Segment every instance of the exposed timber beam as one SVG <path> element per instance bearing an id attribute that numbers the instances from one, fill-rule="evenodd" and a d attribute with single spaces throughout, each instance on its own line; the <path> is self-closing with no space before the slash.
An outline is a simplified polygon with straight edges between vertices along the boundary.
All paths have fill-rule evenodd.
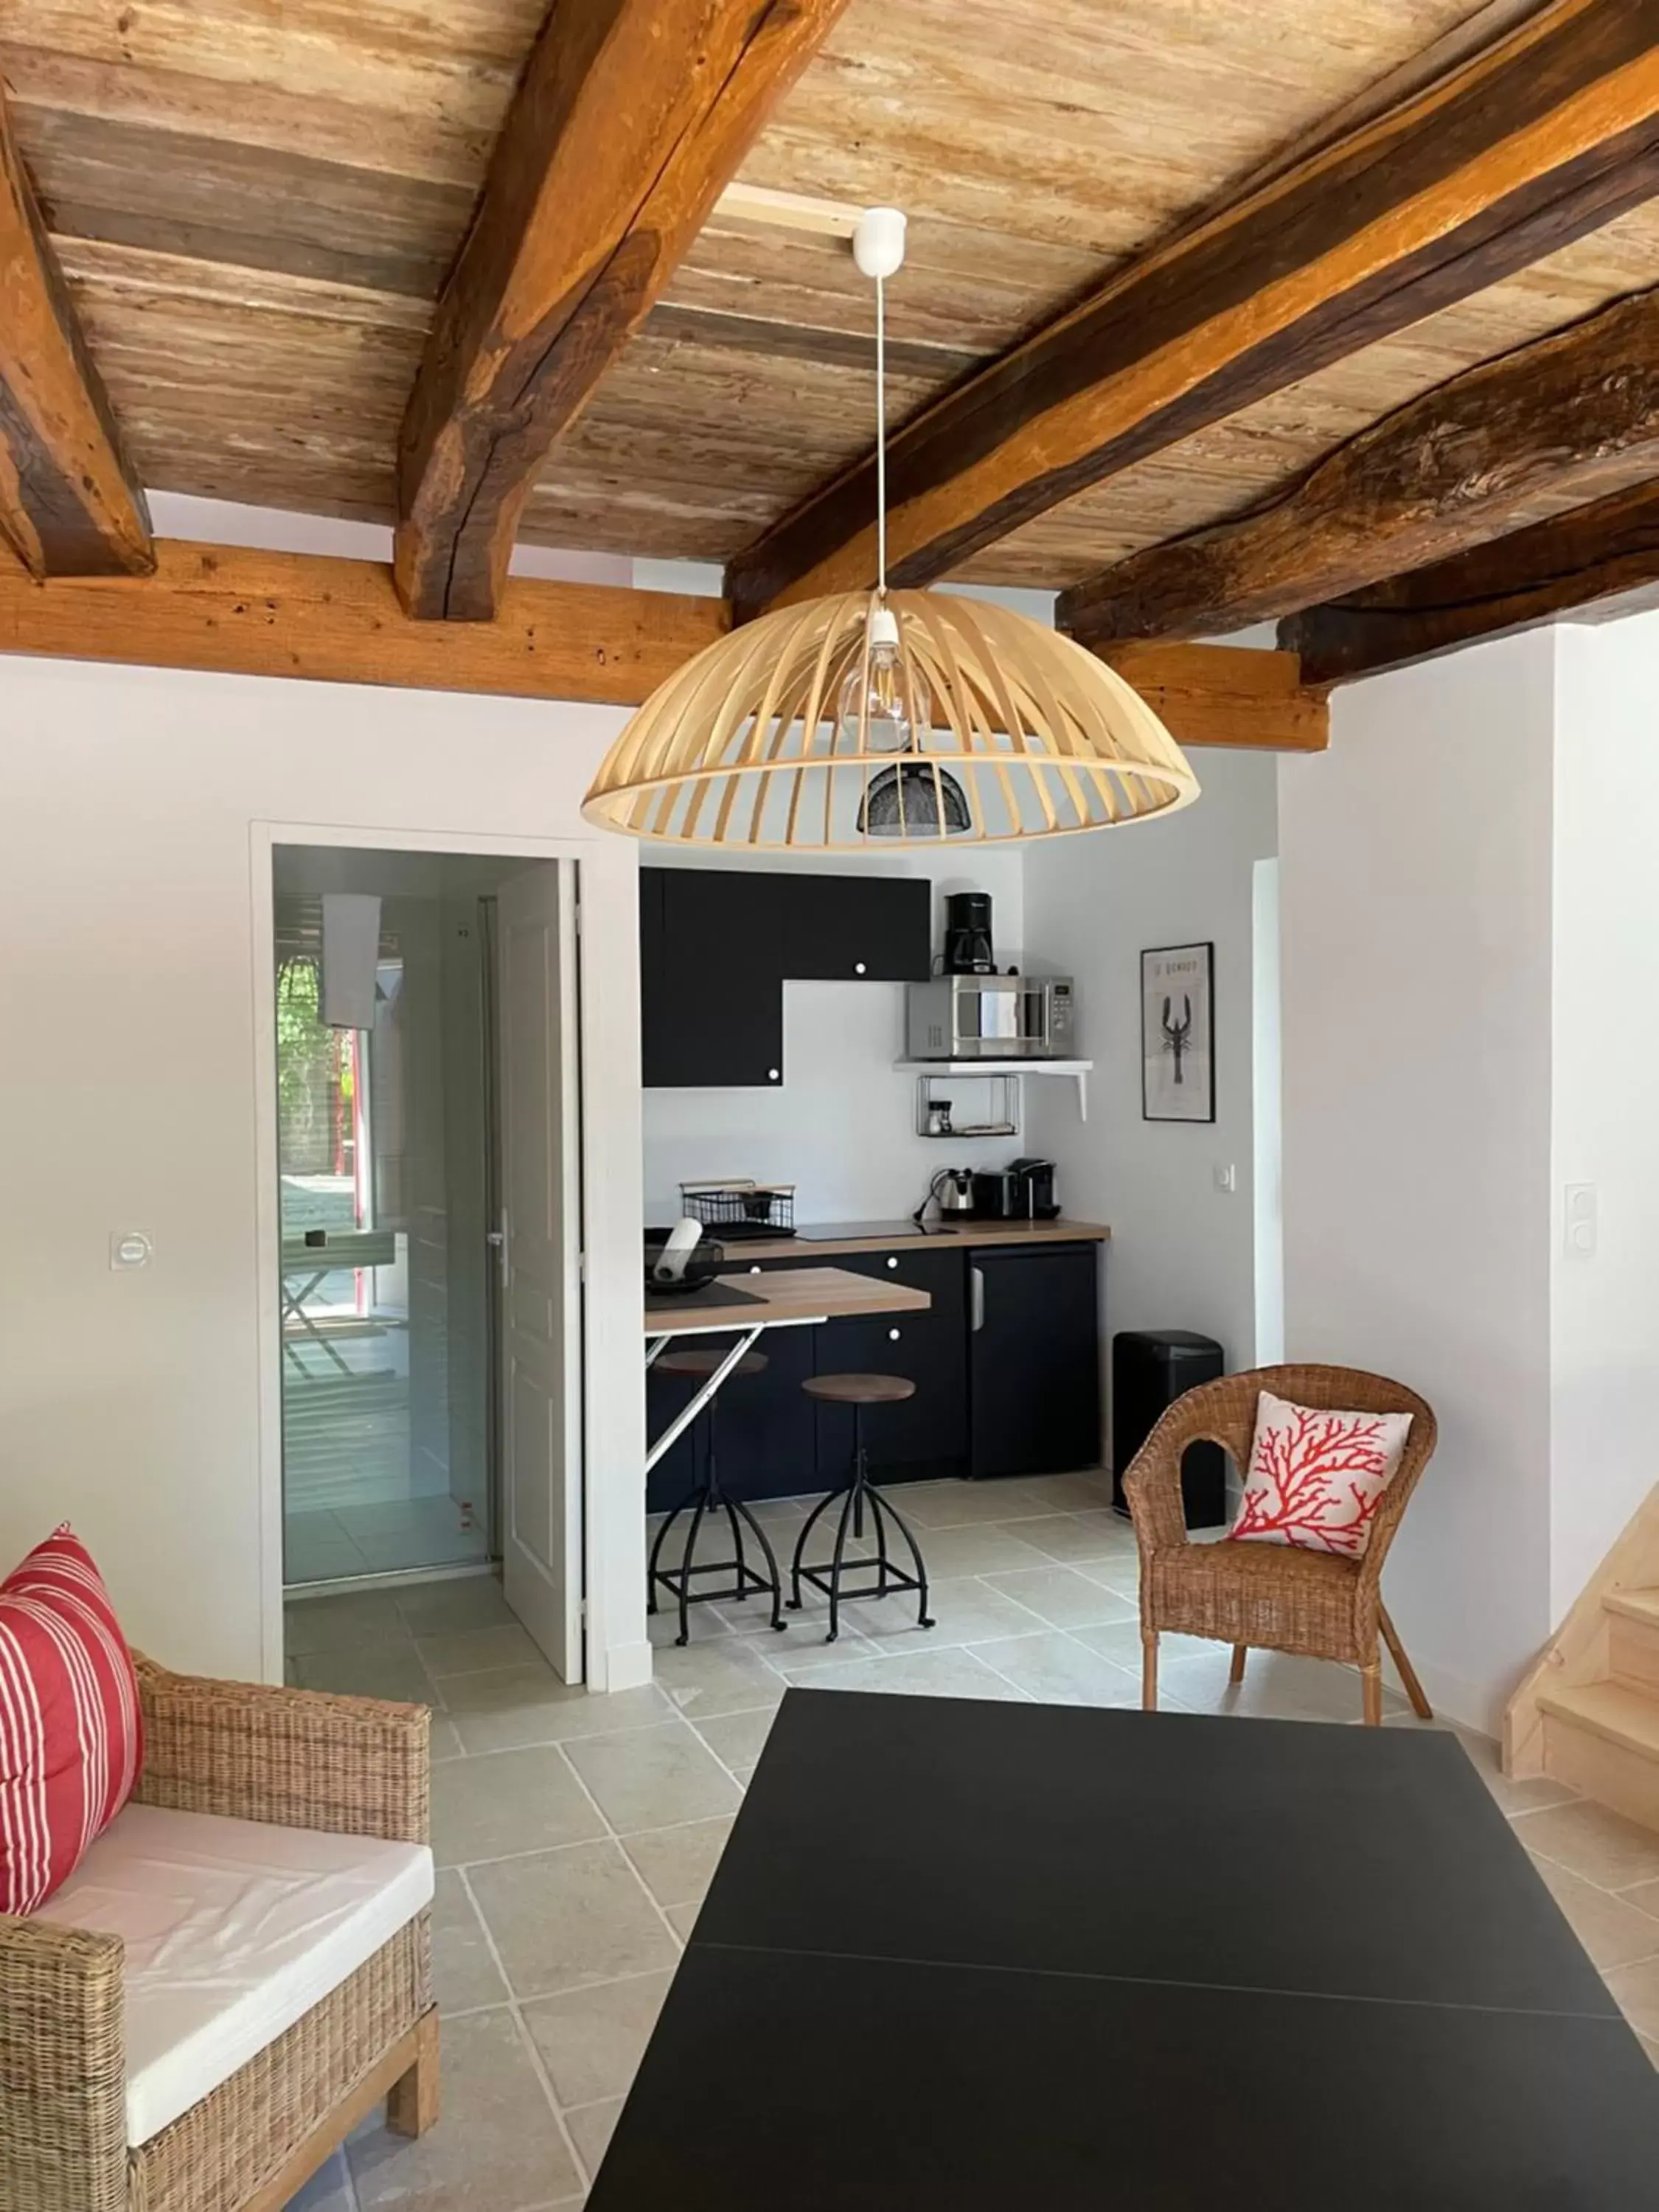
<path id="1" fill-rule="evenodd" d="M 1261 398 L 1504 277 L 1640 203 L 1659 189 L 1659 12 L 1650 0 L 1554 0 L 1482 52 L 1135 261 L 1077 307 L 925 410 L 890 441 L 890 568 L 896 584 L 923 585 L 1050 507 Z M 867 585 L 874 570 L 874 458 L 855 465 L 769 530 L 731 566 L 726 583 L 740 617 L 790 599 Z"/>
<path id="2" fill-rule="evenodd" d="M 1205 636 L 1343 595 L 1404 571 L 1449 557 L 1514 526 L 1540 492 L 1589 498 L 1607 482 L 1607 465 L 1649 453 L 1659 471 L 1659 293 L 1645 293 L 1616 303 L 1588 320 L 1472 370 L 1398 410 L 1330 454 L 1281 500 L 1249 514 L 1140 551 L 1060 595 L 1060 625 L 1091 647 L 1116 640 Z"/>
<path id="3" fill-rule="evenodd" d="M 688 659 L 729 630 L 730 611 L 722 600 L 593 585 L 509 579 L 497 620 L 489 624 L 436 624 L 408 617 L 398 601 L 390 567 L 370 562 L 158 540 L 154 575 L 39 582 L 0 568 L 0 653 L 231 673 L 635 707 Z M 1300 750 L 1324 744 L 1324 701 L 1297 685 L 1294 656 L 1230 647 L 1132 647 L 1109 657 L 1144 694 L 1182 743 Z"/>
<path id="4" fill-rule="evenodd" d="M 469 235 L 445 288 L 400 433 L 395 574 L 405 607 L 416 616 L 487 620 L 500 602 L 518 519 L 541 464 L 664 287 L 770 112 L 841 11 L 846 0 L 589 0 L 552 7 L 509 111 Z"/>
<path id="5" fill-rule="evenodd" d="M 1322 751 L 1328 745 L 1328 706 L 1323 693 L 1307 688 L 1295 653 L 1204 644 L 1134 644 L 1100 650 L 1100 656 L 1133 687 L 1183 746 L 1220 745 L 1241 749 L 1295 751 Z"/>
<path id="6" fill-rule="evenodd" d="M 161 540 L 154 576 L 36 583 L 15 572 L 0 574 L 0 652 L 187 669 L 636 706 L 689 659 L 730 628 L 723 601 L 601 586 L 509 579 L 495 623 L 456 626 L 410 620 L 399 605 L 390 567 L 375 562 Z"/>
<path id="7" fill-rule="evenodd" d="M 1353 595 L 1306 609 L 1279 624 L 1279 645 L 1301 653 L 1304 678 L 1314 684 L 1332 684 L 1431 657 L 1466 644 L 1534 626 L 1619 596 L 1632 609 L 1645 592 L 1659 595 L 1659 483 L 1632 487 Z"/>
<path id="8" fill-rule="evenodd" d="M 89 354 L 13 136 L 3 88 L 0 85 L 0 538 L 33 576 L 145 573 L 152 564 L 150 527 L 143 493 L 123 455 L 113 416 Z"/>

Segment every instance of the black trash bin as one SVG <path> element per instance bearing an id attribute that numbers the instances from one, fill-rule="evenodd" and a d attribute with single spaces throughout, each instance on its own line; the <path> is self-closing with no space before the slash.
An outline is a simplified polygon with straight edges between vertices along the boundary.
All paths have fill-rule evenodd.
<path id="1" fill-rule="evenodd" d="M 1194 1386 L 1222 1376 L 1224 1358 L 1220 1343 L 1195 1331 L 1173 1330 L 1118 1332 L 1113 1339 L 1113 1421 L 1114 1503 L 1119 1512 L 1128 1512 L 1121 1480 L 1136 1452 L 1168 1406 Z M 1183 1460 L 1182 1480 L 1187 1524 L 1190 1529 L 1222 1526 L 1226 1521 L 1225 1455 L 1218 1445 L 1202 1442 L 1189 1447 Z"/>

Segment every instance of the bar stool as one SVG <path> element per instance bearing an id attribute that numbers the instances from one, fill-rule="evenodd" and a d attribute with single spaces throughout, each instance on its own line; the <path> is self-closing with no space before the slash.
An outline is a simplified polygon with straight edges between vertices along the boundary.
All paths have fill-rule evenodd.
<path id="1" fill-rule="evenodd" d="M 928 1629 L 936 1625 L 928 1613 L 927 1570 L 912 1530 L 890 1499 L 870 1480 L 861 1422 L 865 1407 L 902 1402 L 915 1395 L 915 1383 L 906 1377 L 876 1374 L 834 1374 L 809 1377 L 801 1385 L 805 1394 L 818 1402 L 849 1406 L 853 1412 L 854 1448 L 846 1484 L 825 1496 L 810 1515 L 795 1547 L 792 1565 L 791 1609 L 801 1608 L 803 1580 L 830 1598 L 829 1643 L 838 1639 L 840 1605 L 845 1600 L 873 1599 L 912 1590 L 919 1594 L 919 1626 Z M 861 1539 L 866 1504 L 869 1507 L 877 1544 L 875 1586 L 847 1589 L 842 1578 L 848 1570 L 872 1564 L 863 1557 L 847 1558 L 848 1535 Z M 806 1545 L 819 1518 L 838 1500 L 842 1500 L 832 1558 L 827 1567 L 803 1565 Z M 893 1565 L 888 1549 L 888 1522 L 902 1534 L 915 1570 L 913 1575 Z"/>
<path id="2" fill-rule="evenodd" d="M 689 1642 L 689 1608 L 691 1604 L 723 1599 L 745 1600 L 752 1592 L 771 1595 L 773 1630 L 782 1631 L 789 1626 L 781 1616 L 781 1583 L 776 1560 L 764 1532 L 744 1502 L 727 1497 L 720 1487 L 715 1444 L 718 1393 L 699 1419 L 703 1437 L 702 1472 L 691 1492 L 673 1508 L 658 1532 L 650 1555 L 647 1581 L 647 1613 L 658 1612 L 656 1592 L 659 1584 L 678 1604 L 679 1629 L 675 1643 L 682 1647 Z M 666 1350 L 654 1363 L 654 1371 L 705 1380 L 722 1365 L 727 1355 L 724 1349 L 690 1346 Z M 732 1559 L 698 1563 L 694 1557 L 705 1518 L 724 1511 L 736 1555 Z M 693 1516 L 680 1565 L 665 1570 L 658 1565 L 664 1544 L 678 1516 L 690 1509 Z M 766 1370 L 767 1355 L 753 1352 L 744 1354 L 731 1371 L 733 1376 L 752 1376 Z M 743 1533 L 745 1524 L 758 1544 L 768 1570 L 763 1576 L 747 1562 Z M 733 1575 L 738 1578 L 732 1586 L 692 1591 L 692 1577 Z"/>

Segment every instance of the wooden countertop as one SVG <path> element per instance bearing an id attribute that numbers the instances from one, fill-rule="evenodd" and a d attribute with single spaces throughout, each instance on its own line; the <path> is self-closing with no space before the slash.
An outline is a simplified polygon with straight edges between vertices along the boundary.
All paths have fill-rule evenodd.
<path id="1" fill-rule="evenodd" d="M 676 1310 L 650 1311 L 644 1314 L 644 1334 L 648 1337 L 743 1329 L 862 1315 L 923 1311 L 932 1305 L 929 1294 L 892 1282 L 834 1267 L 806 1267 L 769 1279 L 732 1274 L 716 1277 L 715 1282 L 741 1296 L 730 1305 L 700 1301 Z"/>
<path id="2" fill-rule="evenodd" d="M 969 1221 L 953 1225 L 953 1234 L 914 1230 L 881 1237 L 850 1233 L 844 1240 L 798 1237 L 734 1240 L 725 1247 L 727 1263 L 813 1258 L 919 1249 L 966 1249 L 1011 1243 L 1104 1242 L 1110 1238 L 1109 1227 L 1062 1218 L 1051 1221 Z"/>

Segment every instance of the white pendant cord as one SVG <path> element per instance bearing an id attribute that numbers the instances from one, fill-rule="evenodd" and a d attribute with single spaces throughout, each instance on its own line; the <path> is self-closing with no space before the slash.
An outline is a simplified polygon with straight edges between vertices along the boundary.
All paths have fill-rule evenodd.
<path id="1" fill-rule="evenodd" d="M 877 456 L 878 526 L 878 595 L 884 605 L 887 589 L 886 562 L 886 475 L 885 447 L 884 327 L 884 278 L 878 274 L 875 280 L 876 302 L 876 406 L 878 419 Z"/>

